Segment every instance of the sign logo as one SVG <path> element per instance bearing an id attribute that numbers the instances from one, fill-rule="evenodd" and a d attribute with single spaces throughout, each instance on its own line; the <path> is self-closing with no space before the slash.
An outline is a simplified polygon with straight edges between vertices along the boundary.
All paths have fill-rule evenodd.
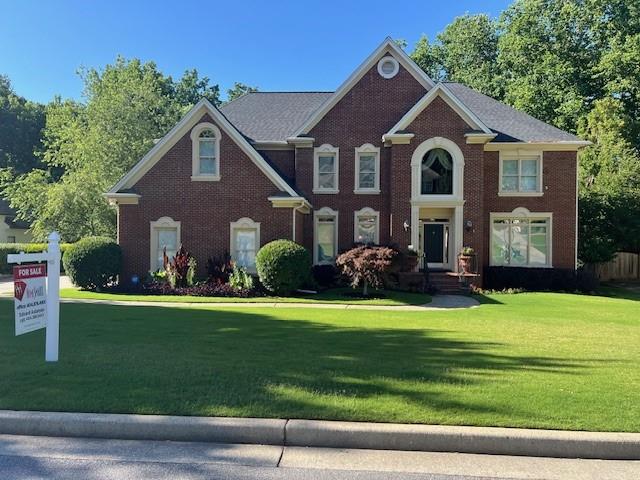
<path id="1" fill-rule="evenodd" d="M 17 300 L 22 301 L 27 285 L 24 281 L 15 281 L 14 286 L 14 295 Z"/>

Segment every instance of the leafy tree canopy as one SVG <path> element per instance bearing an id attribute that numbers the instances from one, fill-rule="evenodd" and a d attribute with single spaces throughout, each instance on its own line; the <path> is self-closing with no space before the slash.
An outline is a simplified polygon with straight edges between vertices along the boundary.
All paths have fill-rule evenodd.
<path id="1" fill-rule="evenodd" d="M 258 91 L 258 87 L 249 86 L 239 82 L 235 82 L 233 87 L 227 90 L 228 102 L 229 102 L 239 97 L 248 93 L 256 92 Z"/>

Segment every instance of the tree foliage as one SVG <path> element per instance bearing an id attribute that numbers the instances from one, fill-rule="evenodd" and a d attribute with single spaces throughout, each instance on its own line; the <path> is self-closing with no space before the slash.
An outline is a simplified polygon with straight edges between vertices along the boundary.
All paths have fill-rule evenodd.
<path id="1" fill-rule="evenodd" d="M 232 88 L 227 90 L 227 98 L 228 96 L 227 103 L 239 97 L 248 93 L 256 92 L 258 91 L 258 87 L 249 86 L 245 84 L 239 82 L 235 82 Z"/>
<path id="2" fill-rule="evenodd" d="M 359 246 L 352 249 L 338 256 L 336 260 L 336 264 L 341 271 L 349 280 L 352 287 L 355 288 L 359 286 L 363 286 L 363 296 L 367 296 L 369 284 L 375 288 L 379 288 L 383 286 L 384 278 L 385 273 L 390 270 L 393 260 L 398 252 L 392 248 L 386 247 Z"/>

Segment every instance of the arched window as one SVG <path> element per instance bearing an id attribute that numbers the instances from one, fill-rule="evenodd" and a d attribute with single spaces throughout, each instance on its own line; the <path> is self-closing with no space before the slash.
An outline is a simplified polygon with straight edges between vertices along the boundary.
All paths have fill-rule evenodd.
<path id="1" fill-rule="evenodd" d="M 422 159 L 421 168 L 421 195 L 428 195 L 437 194 L 444 195 L 449 195 L 453 193 L 453 160 L 451 154 L 446 150 L 442 148 L 435 148 L 428 151 Z"/>
<path id="2" fill-rule="evenodd" d="M 192 180 L 219 180 L 220 176 L 220 161 L 219 157 L 220 131 L 216 126 L 210 123 L 202 123 L 193 128 L 191 135 L 193 156 L 192 161 L 193 166 L 192 175 Z"/>

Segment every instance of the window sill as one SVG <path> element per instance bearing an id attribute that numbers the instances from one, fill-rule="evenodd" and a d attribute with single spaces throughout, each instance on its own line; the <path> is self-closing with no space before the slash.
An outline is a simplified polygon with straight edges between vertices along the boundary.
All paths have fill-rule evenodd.
<path id="1" fill-rule="evenodd" d="M 518 265 L 498 264 L 491 264 L 488 266 L 492 267 L 496 267 L 517 268 L 533 268 L 550 269 L 554 268 L 553 265 Z"/>
<path id="2" fill-rule="evenodd" d="M 195 175 L 191 176 L 191 181 L 218 181 L 220 180 L 220 176 L 218 175 Z"/>
<path id="3" fill-rule="evenodd" d="M 503 197 L 540 197 L 544 195 L 544 193 L 542 192 L 498 192 L 498 196 Z"/>
<path id="4" fill-rule="evenodd" d="M 382 192 L 378 189 L 363 190 L 355 189 L 354 194 L 372 195 L 376 195 L 381 193 Z"/>
<path id="5" fill-rule="evenodd" d="M 312 190 L 313 194 L 338 194 L 339 192 L 339 190 L 330 190 L 318 189 L 314 189 Z"/>

